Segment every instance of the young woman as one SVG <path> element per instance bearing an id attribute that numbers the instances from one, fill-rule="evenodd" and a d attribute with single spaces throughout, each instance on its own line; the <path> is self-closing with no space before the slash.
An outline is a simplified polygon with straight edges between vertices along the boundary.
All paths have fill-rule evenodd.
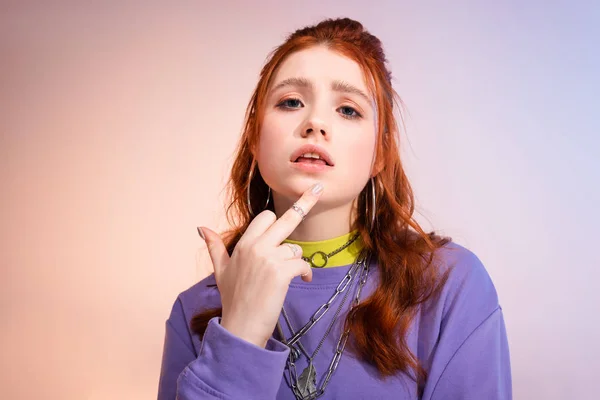
<path id="1" fill-rule="evenodd" d="M 338 18 L 296 31 L 269 57 L 247 110 L 245 128 L 231 174 L 229 218 L 233 228 L 223 237 L 204 226 L 197 230 L 207 244 L 215 273 L 179 295 L 167 321 L 158 399 L 466 399 L 487 400 L 511 398 L 511 374 L 505 326 L 494 285 L 481 262 L 473 253 L 446 238 L 425 233 L 413 219 L 413 195 L 399 157 L 398 130 L 394 115 L 396 99 L 381 43 L 356 21 Z"/>

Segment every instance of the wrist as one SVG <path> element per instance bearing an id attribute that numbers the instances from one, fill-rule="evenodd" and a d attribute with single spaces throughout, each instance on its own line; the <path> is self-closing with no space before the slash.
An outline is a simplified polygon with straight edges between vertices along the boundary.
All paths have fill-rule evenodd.
<path id="1" fill-rule="evenodd" d="M 221 319 L 220 325 L 230 333 L 235 336 L 243 340 L 262 348 L 266 348 L 268 338 L 264 338 L 259 335 L 253 334 L 250 329 L 244 327 L 234 323 L 228 319 L 222 318 Z"/>

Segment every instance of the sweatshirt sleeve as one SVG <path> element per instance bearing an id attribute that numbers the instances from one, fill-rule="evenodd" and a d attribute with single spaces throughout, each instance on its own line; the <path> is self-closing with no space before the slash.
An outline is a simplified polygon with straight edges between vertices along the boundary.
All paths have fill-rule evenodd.
<path id="1" fill-rule="evenodd" d="M 497 308 L 494 312 L 475 329 L 456 350 L 456 351 L 445 366 L 432 392 L 431 400 L 453 399 L 458 400 L 512 400 L 512 388 L 509 353 L 506 331 L 501 308 Z"/>
<path id="2" fill-rule="evenodd" d="M 207 399 L 253 399 L 268 400 L 275 399 L 282 381 L 285 365 L 289 350 L 284 344 L 272 338 L 267 343 L 266 348 L 262 348 L 235 336 L 221 326 L 219 318 L 214 318 L 210 321 L 205 333 L 199 356 L 183 370 L 178 380 L 178 400 Z"/>
<path id="3" fill-rule="evenodd" d="M 268 400 L 275 399 L 281 383 L 289 348 L 271 337 L 265 349 L 246 341 L 230 333 L 220 325 L 220 318 L 214 318 L 210 320 L 206 330 L 197 357 L 193 349 L 190 333 L 183 314 L 176 311 L 175 307 L 167 322 L 159 389 L 158 400 L 239 399 L 255 399 Z"/>
<path id="4" fill-rule="evenodd" d="M 196 354 L 193 344 L 191 336 L 186 326 L 181 300 L 178 298 L 173 307 L 170 315 L 165 325 L 165 333 L 162 360 L 159 381 L 158 396 L 158 400 L 174 400 L 176 396 L 178 376 L 185 367 L 196 358 Z"/>

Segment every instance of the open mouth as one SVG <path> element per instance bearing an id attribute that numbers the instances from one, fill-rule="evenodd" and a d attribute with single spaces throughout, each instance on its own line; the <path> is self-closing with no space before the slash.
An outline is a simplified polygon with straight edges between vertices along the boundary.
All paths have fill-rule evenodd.
<path id="1" fill-rule="evenodd" d="M 297 158 L 294 162 L 297 163 L 313 164 L 331 166 L 327 161 L 321 158 L 318 154 L 312 153 L 307 153 Z"/>

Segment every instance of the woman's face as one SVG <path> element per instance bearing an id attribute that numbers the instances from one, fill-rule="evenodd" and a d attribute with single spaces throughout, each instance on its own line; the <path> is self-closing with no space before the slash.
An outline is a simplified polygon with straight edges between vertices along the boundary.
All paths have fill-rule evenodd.
<path id="1" fill-rule="evenodd" d="M 325 189 L 318 204 L 334 207 L 352 202 L 364 187 L 371 175 L 376 139 L 376 109 L 359 65 L 351 59 L 320 46 L 293 53 L 280 66 L 275 75 L 266 99 L 265 110 L 256 157 L 262 178 L 273 189 L 275 202 L 282 197 L 288 202 L 293 202 L 308 188 L 317 181 L 323 182 Z M 329 155 L 328 163 L 297 157 L 303 145 L 317 145 L 316 154 L 321 149 Z"/>

